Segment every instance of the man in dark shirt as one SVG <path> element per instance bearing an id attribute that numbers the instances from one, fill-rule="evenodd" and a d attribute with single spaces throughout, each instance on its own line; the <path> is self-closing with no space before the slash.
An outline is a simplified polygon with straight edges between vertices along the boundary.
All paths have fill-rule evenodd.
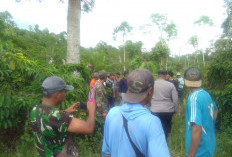
<path id="1" fill-rule="evenodd" d="M 177 91 L 178 87 L 178 81 L 173 79 L 173 75 L 174 75 L 172 71 L 168 71 L 167 76 L 167 81 L 168 81 L 174 84 L 174 85 Z"/>
<path id="2" fill-rule="evenodd" d="M 126 93 L 128 88 L 127 84 L 127 80 L 129 72 L 127 71 L 124 72 L 124 77 L 120 80 L 119 85 L 119 97 L 121 97 L 121 101 L 120 104 L 121 106 L 124 102 L 124 98 L 125 94 Z"/>

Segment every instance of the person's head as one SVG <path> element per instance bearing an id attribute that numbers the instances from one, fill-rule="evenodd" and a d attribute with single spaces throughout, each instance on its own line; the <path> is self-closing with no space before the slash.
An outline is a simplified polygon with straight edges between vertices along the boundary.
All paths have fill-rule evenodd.
<path id="1" fill-rule="evenodd" d="M 127 79 L 128 77 L 129 71 L 125 70 L 127 71 L 124 71 L 124 78 Z"/>
<path id="2" fill-rule="evenodd" d="M 189 69 L 185 70 L 184 74 L 184 78 L 185 84 L 188 89 L 189 93 L 190 93 L 197 89 L 201 87 L 202 83 L 201 77 L 201 73 L 199 69 L 194 67 L 190 67 L 192 68 L 187 68 Z"/>
<path id="3" fill-rule="evenodd" d="M 104 82 L 106 81 L 107 77 L 107 75 L 105 71 L 103 70 L 102 69 L 99 73 L 99 79 Z"/>
<path id="4" fill-rule="evenodd" d="M 108 77 L 111 81 L 112 80 L 114 79 L 114 74 L 111 72 L 109 72 Z"/>
<path id="5" fill-rule="evenodd" d="M 120 77 L 120 73 L 118 71 L 116 74 L 116 77 Z"/>
<path id="6" fill-rule="evenodd" d="M 176 77 L 179 78 L 181 77 L 181 73 L 179 72 L 177 72 Z"/>
<path id="7" fill-rule="evenodd" d="M 166 79 L 167 75 L 167 71 L 165 70 L 159 70 L 158 73 L 158 78 Z"/>
<path id="8" fill-rule="evenodd" d="M 168 71 L 167 74 L 167 79 L 169 79 L 169 80 L 173 78 L 173 72 L 172 71 Z"/>
<path id="9" fill-rule="evenodd" d="M 52 76 L 47 78 L 43 81 L 41 88 L 42 86 L 43 98 L 50 99 L 55 104 L 60 104 L 65 98 L 67 89 L 68 90 L 73 90 L 74 88 L 74 87 L 70 85 L 66 85 L 66 84 L 62 78 L 56 76 Z"/>
<path id="10" fill-rule="evenodd" d="M 96 72 L 93 73 L 93 78 L 97 80 L 99 79 L 99 74 Z"/>
<path id="11" fill-rule="evenodd" d="M 95 73 L 94 68 L 92 64 L 88 64 L 87 67 L 88 68 L 90 69 L 93 74 L 94 71 Z"/>
<path id="12" fill-rule="evenodd" d="M 143 105 L 147 104 L 151 99 L 153 93 L 154 79 L 150 71 L 146 69 L 136 69 L 129 73 L 127 81 L 128 87 L 128 89 L 125 95 L 125 102 L 132 103 L 139 103 Z"/>

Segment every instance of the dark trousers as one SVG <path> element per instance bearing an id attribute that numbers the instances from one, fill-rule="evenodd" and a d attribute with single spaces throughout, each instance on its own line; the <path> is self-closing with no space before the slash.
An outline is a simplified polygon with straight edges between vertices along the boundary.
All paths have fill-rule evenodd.
<path id="1" fill-rule="evenodd" d="M 109 110 L 113 107 L 115 106 L 115 101 L 113 97 L 109 97 L 107 98 L 108 100 L 108 105 L 109 103 L 108 110 Z"/>
<path id="2" fill-rule="evenodd" d="M 171 124 L 172 118 L 174 113 L 172 112 L 166 112 L 168 113 L 164 112 L 153 112 L 152 114 L 156 116 L 160 119 L 165 135 L 167 141 L 168 135 L 171 131 L 171 127 L 172 123 Z"/>
<path id="3" fill-rule="evenodd" d="M 178 98 L 181 98 L 183 94 L 183 89 L 179 89 L 177 90 L 178 94 Z"/>

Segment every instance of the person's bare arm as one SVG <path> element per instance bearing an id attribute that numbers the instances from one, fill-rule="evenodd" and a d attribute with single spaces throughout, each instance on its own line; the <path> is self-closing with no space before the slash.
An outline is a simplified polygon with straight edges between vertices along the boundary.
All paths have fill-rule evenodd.
<path id="1" fill-rule="evenodd" d="M 88 134 L 93 133 L 95 125 L 95 113 L 96 105 L 94 103 L 90 102 L 88 102 L 87 105 L 88 115 L 89 113 L 88 118 L 86 122 L 82 120 L 76 118 L 72 118 L 72 119 L 69 126 L 67 130 L 68 132 L 77 133 Z"/>
<path id="2" fill-rule="evenodd" d="M 214 117 L 215 121 L 216 121 L 218 113 L 218 109 L 214 111 Z"/>
<path id="3" fill-rule="evenodd" d="M 191 142 L 189 152 L 188 157 L 194 157 L 197 149 L 200 143 L 202 130 L 202 127 L 193 123 L 191 137 Z"/>

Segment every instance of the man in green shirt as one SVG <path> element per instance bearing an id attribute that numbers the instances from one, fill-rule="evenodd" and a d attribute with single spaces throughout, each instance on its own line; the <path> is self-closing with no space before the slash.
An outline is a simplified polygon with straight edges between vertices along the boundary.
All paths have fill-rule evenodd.
<path id="1" fill-rule="evenodd" d="M 58 156 L 61 152 L 67 140 L 69 133 L 76 133 L 89 134 L 94 131 L 95 121 L 95 113 L 96 105 L 90 102 L 87 103 L 87 109 L 89 114 L 86 122 L 76 118 L 72 117 L 69 113 L 76 112 L 77 110 L 76 108 L 79 104 L 79 102 L 75 103 L 64 111 L 59 110 L 57 107 L 65 98 L 67 90 L 73 90 L 75 87 L 66 84 L 61 78 L 56 76 L 52 76 L 45 79 L 42 85 L 43 95 L 42 104 L 36 105 L 32 110 L 30 116 L 31 124 L 35 140 L 36 148 L 38 152 L 38 156 L 43 157 L 47 157 Z M 78 157 L 78 154 L 74 155 Z"/>

